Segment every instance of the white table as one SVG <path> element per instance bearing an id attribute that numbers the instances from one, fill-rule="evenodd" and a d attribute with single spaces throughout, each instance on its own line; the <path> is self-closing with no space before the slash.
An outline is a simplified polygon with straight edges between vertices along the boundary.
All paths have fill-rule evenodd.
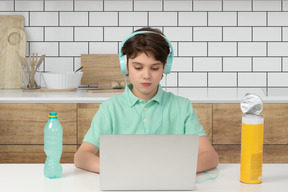
<path id="1" fill-rule="evenodd" d="M 99 191 L 99 174 L 88 172 L 74 167 L 74 164 L 62 164 L 63 168 L 63 174 L 61 179 L 45 179 L 43 170 L 44 166 L 43 164 L 0 164 L 0 191 L 3 192 L 55 192 L 81 192 L 79 191 L 88 192 L 92 192 Z M 240 164 L 220 164 L 219 167 L 220 173 L 216 180 L 196 183 L 197 191 L 214 192 L 269 192 L 288 191 L 288 164 L 263 164 L 263 183 L 259 184 L 245 184 L 240 182 Z M 197 179 L 203 179 L 203 175 L 197 175 Z"/>

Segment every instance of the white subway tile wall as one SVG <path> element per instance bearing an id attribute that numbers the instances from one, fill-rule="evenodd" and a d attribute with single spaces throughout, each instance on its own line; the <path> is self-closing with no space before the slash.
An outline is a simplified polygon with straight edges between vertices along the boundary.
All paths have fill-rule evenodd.
<path id="1" fill-rule="evenodd" d="M 194 27 L 193 29 L 194 34 L 193 35 L 193 41 L 222 41 L 222 28 L 220 27 Z"/>
<path id="2" fill-rule="evenodd" d="M 162 0 L 134 0 L 134 11 L 162 11 L 163 6 L 162 5 Z"/>
<path id="3" fill-rule="evenodd" d="M 222 59 L 217 57 L 218 58 L 209 57 L 203 58 L 197 57 L 199 58 L 194 58 L 193 67 L 193 71 L 203 71 L 201 72 L 210 71 L 222 71 Z"/>
<path id="4" fill-rule="evenodd" d="M 25 31 L 26 36 L 26 40 L 30 42 L 33 41 L 44 41 L 44 37 L 43 33 L 44 35 L 43 30 L 44 30 L 43 27 L 25 27 L 24 31 Z"/>
<path id="5" fill-rule="evenodd" d="M 263 71 L 267 72 L 272 71 L 281 71 L 281 58 L 269 57 L 271 58 L 266 57 L 262 58 L 263 57 L 259 57 L 257 58 L 253 58 L 253 71 Z"/>
<path id="6" fill-rule="evenodd" d="M 251 41 L 252 39 L 251 34 L 252 28 L 250 27 L 223 27 L 223 41 L 232 41 L 236 42 L 243 41 Z M 222 33 L 221 34 L 222 36 Z"/>
<path id="7" fill-rule="evenodd" d="M 75 37 L 75 41 L 103 41 L 103 28 L 101 27 L 75 27 L 75 34 L 74 32 Z"/>
<path id="8" fill-rule="evenodd" d="M 259 73 L 253 72 L 255 73 L 238 73 L 238 87 L 265 87 L 267 83 L 267 74 L 265 73 Z"/>
<path id="9" fill-rule="evenodd" d="M 288 58 L 283 57 L 285 58 L 283 58 L 282 67 L 283 71 L 287 72 L 288 70 Z"/>
<path id="10" fill-rule="evenodd" d="M 59 0 L 57 1 L 45 1 L 45 11 L 73 11 L 73 2 L 71 1 L 63 1 Z"/>
<path id="11" fill-rule="evenodd" d="M 237 43 L 235 42 L 208 42 L 208 56 L 236 56 L 237 54 Z"/>
<path id="12" fill-rule="evenodd" d="M 208 26 L 236 26 L 237 24 L 237 13 L 235 12 L 208 12 Z"/>
<path id="13" fill-rule="evenodd" d="M 59 18 L 60 22 L 60 26 L 88 26 L 88 12 L 60 12 Z"/>
<path id="14" fill-rule="evenodd" d="M 0 11 L 14 11 L 14 2 L 13 1 L 5 0 L 7 1 L 3 0 L 5 1 L 0 1 Z"/>
<path id="15" fill-rule="evenodd" d="M 80 1 L 78 0 L 73 2 L 75 3 L 74 10 L 77 11 L 103 11 L 103 1 L 96 1 L 86 0 L 82 0 Z"/>
<path id="16" fill-rule="evenodd" d="M 223 71 L 231 72 L 234 71 L 240 72 L 247 71 L 252 71 L 252 60 L 251 58 L 239 57 L 224 57 L 223 60 Z"/>
<path id="17" fill-rule="evenodd" d="M 43 1 L 15 1 L 15 10 L 20 11 L 43 11 Z"/>
<path id="18" fill-rule="evenodd" d="M 179 27 L 180 26 L 188 26 L 192 27 L 199 26 L 207 26 L 207 12 L 178 12 Z"/>
<path id="19" fill-rule="evenodd" d="M 88 42 L 60 42 L 60 50 L 59 55 L 62 56 L 73 56 L 77 55 L 81 56 L 82 53 L 87 53 L 88 51 Z"/>
<path id="20" fill-rule="evenodd" d="M 228 0 L 223 0 L 223 11 L 251 11 L 251 6 L 252 8 L 251 3 L 253 1 L 248 0 L 244 1 L 246 0 L 232 0 L 234 1 Z"/>
<path id="21" fill-rule="evenodd" d="M 253 41 L 281 41 L 281 27 L 254 27 L 253 30 Z"/>
<path id="22" fill-rule="evenodd" d="M 119 15 L 119 25 L 122 26 L 146 26 L 147 24 L 147 12 L 120 12 Z"/>
<path id="23" fill-rule="evenodd" d="M 45 66 L 45 70 L 47 71 L 54 72 L 65 72 L 68 68 L 71 72 L 73 69 L 73 65 L 70 64 L 73 63 L 73 57 L 66 58 L 52 57 L 48 57 L 50 58 L 46 58 Z"/>
<path id="24" fill-rule="evenodd" d="M 237 86 L 237 74 L 233 73 L 209 73 L 208 76 L 208 86 L 213 87 L 233 87 Z"/>
<path id="25" fill-rule="evenodd" d="M 118 13 L 116 12 L 90 12 L 89 19 L 89 26 L 118 26 Z"/>
<path id="26" fill-rule="evenodd" d="M 271 1 L 263 0 L 255 0 L 257 1 L 253 1 L 253 11 L 281 11 L 281 0 L 272 0 L 274 1 L 270 0 Z"/>
<path id="27" fill-rule="evenodd" d="M 37 51 L 39 55 L 46 54 L 47 57 L 51 56 L 55 57 L 56 56 L 60 56 L 58 50 L 58 48 L 59 42 L 30 42 L 30 50 L 27 50 L 31 53 L 36 53 Z"/>
<path id="28" fill-rule="evenodd" d="M 176 87 L 177 85 L 177 73 L 169 73 L 171 74 L 167 75 L 167 83 L 166 81 L 167 86 L 172 87 Z M 161 85 L 161 86 L 165 87 L 165 80 L 166 76 L 164 75 L 160 83 Z"/>
<path id="29" fill-rule="evenodd" d="M 192 27 L 176 27 L 178 28 L 172 27 L 164 27 L 164 31 L 165 35 L 169 40 L 170 41 L 186 41 L 191 42 L 192 40 Z"/>
<path id="30" fill-rule="evenodd" d="M 192 1 L 182 0 L 175 1 L 175 0 L 173 1 L 164 1 L 164 11 L 192 11 L 193 7 L 192 9 Z"/>
<path id="31" fill-rule="evenodd" d="M 268 26 L 288 26 L 288 12 L 268 12 Z M 282 19 L 279 19 L 280 18 Z"/>
<path id="32" fill-rule="evenodd" d="M 65 41 L 73 41 L 73 27 L 45 27 L 45 41 L 58 41 L 56 42 Z"/>
<path id="33" fill-rule="evenodd" d="M 89 45 L 89 53 L 92 54 L 118 54 L 118 43 L 112 42 L 90 42 Z"/>
<path id="34" fill-rule="evenodd" d="M 28 13 L 27 15 L 29 16 L 25 17 L 25 20 L 30 21 L 30 27 L 39 26 L 44 26 L 42 27 L 51 26 L 58 26 L 58 20 L 59 16 L 58 12 L 30 12 L 30 14 Z"/>
<path id="35" fill-rule="evenodd" d="M 204 0 L 206 1 L 200 0 L 194 0 L 193 3 L 193 11 L 221 11 L 222 9 L 222 1 L 220 0 Z"/>
<path id="36" fill-rule="evenodd" d="M 120 0 L 122 1 L 116 0 L 104 0 L 104 11 L 133 11 L 133 2 L 135 1 L 131 0 Z"/>
<path id="37" fill-rule="evenodd" d="M 134 30 L 147 26 L 158 28 L 163 31 L 174 47 L 174 59 L 171 73 L 167 77 L 167 86 L 172 89 L 177 87 L 190 88 L 197 87 L 201 88 L 212 87 L 216 89 L 244 87 L 288 87 L 288 0 L 157 0 L 61 0 L 57 1 L 45 0 L 2 0 L 0 4 L 0 15 L 23 15 L 25 19 L 25 30 L 27 37 L 27 56 L 33 52 L 46 55 L 42 69 L 46 71 L 72 71 L 81 66 L 81 54 L 118 54 L 122 40 Z M 165 86 L 165 76 L 160 85 Z"/>
<path id="38" fill-rule="evenodd" d="M 192 57 L 174 57 L 173 64 L 171 70 L 172 71 L 180 71 L 178 72 L 185 71 L 189 72 L 193 71 L 192 66 Z M 288 62 L 286 63 L 288 64 Z M 288 67 L 288 65 L 286 66 Z"/>
<path id="39" fill-rule="evenodd" d="M 178 55 L 181 56 L 207 56 L 207 42 L 179 42 L 179 48 L 178 46 L 179 51 Z"/>
<path id="40" fill-rule="evenodd" d="M 207 73 L 194 73 L 191 72 L 187 73 L 179 73 L 179 87 L 207 87 Z"/>
<path id="41" fill-rule="evenodd" d="M 149 15 L 149 21 L 148 21 L 150 26 L 177 26 L 177 12 L 150 12 Z"/>
<path id="42" fill-rule="evenodd" d="M 238 12 L 238 26 L 265 26 L 267 25 L 266 20 L 266 12 Z"/>

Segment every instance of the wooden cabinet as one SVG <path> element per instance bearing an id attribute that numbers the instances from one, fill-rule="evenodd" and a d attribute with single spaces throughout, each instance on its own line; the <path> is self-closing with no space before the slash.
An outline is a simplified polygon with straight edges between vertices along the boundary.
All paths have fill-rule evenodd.
<path id="1" fill-rule="evenodd" d="M 213 104 L 213 144 L 215 148 L 219 154 L 220 158 L 220 162 L 227 163 L 240 163 L 241 143 L 241 137 L 242 115 L 239 104 Z M 288 154 L 283 152 L 288 150 L 288 112 L 288 104 L 264 104 L 264 107 L 262 113 L 260 113 L 264 115 L 264 136 L 263 159 L 263 163 L 288 163 Z"/>
<path id="2" fill-rule="evenodd" d="M 44 127 L 48 120 L 48 113 L 55 110 L 58 114 L 58 118 L 63 128 L 63 153 L 61 159 L 61 163 L 73 163 L 73 156 L 83 139 L 90 126 L 92 120 L 99 108 L 100 104 L 0 104 L 0 163 L 44 163 L 46 158 L 44 151 Z M 239 104 L 193 104 L 193 107 L 210 141 L 218 153 L 220 158 L 221 163 L 240 163 L 242 111 Z M 265 104 L 262 114 L 264 114 L 264 155 L 263 159 L 264 163 L 288 163 L 288 133 L 288 104 Z"/>
<path id="3" fill-rule="evenodd" d="M 0 104 L 0 163 L 44 163 L 46 156 L 44 152 L 44 128 L 49 118 L 49 112 L 56 111 L 58 114 L 58 118 L 61 123 L 63 130 L 63 154 L 60 162 L 73 162 L 73 156 L 77 149 L 77 120 L 76 116 L 77 110 L 77 104 Z"/>
<path id="4" fill-rule="evenodd" d="M 193 104 L 193 108 L 202 126 L 206 133 L 206 134 L 212 144 L 212 109 L 213 105 L 211 104 Z"/>
<path id="5" fill-rule="evenodd" d="M 78 104 L 78 113 L 77 117 L 78 121 L 78 145 L 80 145 L 81 144 L 86 133 L 90 127 L 92 120 L 97 111 L 98 111 L 100 104 Z"/>

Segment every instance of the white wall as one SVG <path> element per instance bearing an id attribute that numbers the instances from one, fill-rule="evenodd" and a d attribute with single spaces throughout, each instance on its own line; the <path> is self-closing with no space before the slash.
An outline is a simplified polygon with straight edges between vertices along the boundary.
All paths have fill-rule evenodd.
<path id="1" fill-rule="evenodd" d="M 120 43 L 131 31 L 144 26 L 159 27 L 171 41 L 174 48 L 175 54 L 172 72 L 168 77 L 168 87 L 288 87 L 288 0 L 213 0 L 209 1 L 203 0 L 98 0 L 91 1 L 75 0 L 54 1 L 50 0 L 35 0 L 31 1 L 19 0 L 0 0 L 0 15 L 7 15 L 21 14 L 25 16 L 25 29 L 27 36 L 27 56 L 33 52 L 47 55 L 42 70 L 51 71 L 71 71 L 80 66 L 80 54 L 95 54 L 118 53 Z"/>

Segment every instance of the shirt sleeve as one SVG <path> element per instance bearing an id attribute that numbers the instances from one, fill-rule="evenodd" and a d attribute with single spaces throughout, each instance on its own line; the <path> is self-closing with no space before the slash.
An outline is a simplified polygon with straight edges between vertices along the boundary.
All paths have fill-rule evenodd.
<path id="1" fill-rule="evenodd" d="M 108 111 L 104 104 L 101 104 L 91 123 L 91 125 L 85 136 L 83 140 L 84 142 L 88 142 L 94 145 L 100 149 L 100 135 L 103 134 L 111 134 L 112 131 L 109 112 Z"/>
<path id="2" fill-rule="evenodd" d="M 195 134 L 201 136 L 206 136 L 206 134 L 204 130 L 203 129 L 202 125 L 201 125 L 195 112 L 190 101 L 187 98 L 186 111 L 185 128 L 185 134 Z"/>

